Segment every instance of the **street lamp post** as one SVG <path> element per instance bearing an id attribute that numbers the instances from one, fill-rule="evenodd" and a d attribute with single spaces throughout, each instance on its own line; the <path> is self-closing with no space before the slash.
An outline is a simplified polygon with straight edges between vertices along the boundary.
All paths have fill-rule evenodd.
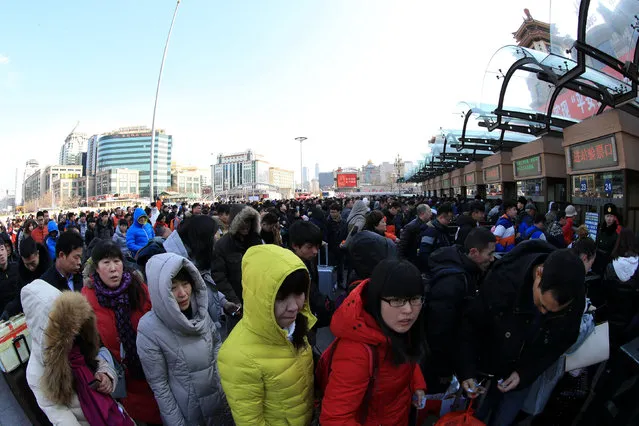
<path id="1" fill-rule="evenodd" d="M 151 133 L 150 158 L 150 187 L 149 191 L 150 195 L 150 202 L 154 202 L 154 159 L 155 137 L 155 125 L 156 113 L 163 69 L 168 49 L 170 39 L 177 13 L 181 0 L 177 0 L 176 5 L 171 23 L 167 37 L 163 54 L 158 78 L 153 113 Z"/>
<path id="2" fill-rule="evenodd" d="M 303 163 L 302 148 L 302 142 L 308 139 L 305 137 L 298 137 L 294 139 L 300 142 L 300 191 L 303 192 Z"/>

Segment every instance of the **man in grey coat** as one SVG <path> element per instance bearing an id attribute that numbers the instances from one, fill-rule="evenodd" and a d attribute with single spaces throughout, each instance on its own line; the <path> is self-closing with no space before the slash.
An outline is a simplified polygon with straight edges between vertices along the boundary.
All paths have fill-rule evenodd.
<path id="1" fill-rule="evenodd" d="M 221 342 L 220 335 L 208 313 L 208 294 L 206 286 L 197 269 L 188 259 L 172 253 L 154 255 L 147 263 L 146 270 L 152 309 L 143 316 L 138 325 L 137 347 L 146 378 L 156 398 L 164 424 L 177 426 L 198 425 L 232 425 L 233 422 L 220 381 L 217 365 L 217 357 Z"/>

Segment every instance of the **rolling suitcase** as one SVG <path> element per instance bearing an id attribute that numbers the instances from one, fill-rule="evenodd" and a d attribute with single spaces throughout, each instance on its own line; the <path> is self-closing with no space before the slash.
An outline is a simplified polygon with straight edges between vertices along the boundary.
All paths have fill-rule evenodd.
<path id="1" fill-rule="evenodd" d="M 335 266 L 329 266 L 328 264 L 322 265 L 320 253 L 318 253 L 318 264 L 319 286 L 319 290 L 321 294 L 328 297 L 334 301 L 336 297 L 337 281 L 337 270 Z M 328 245 L 324 245 L 326 262 L 328 263 Z"/>

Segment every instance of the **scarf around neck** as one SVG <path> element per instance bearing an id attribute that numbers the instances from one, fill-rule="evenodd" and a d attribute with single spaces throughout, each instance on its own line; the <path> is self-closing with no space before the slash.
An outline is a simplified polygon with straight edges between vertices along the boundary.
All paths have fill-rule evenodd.
<path id="1" fill-rule="evenodd" d="M 98 302 L 104 308 L 112 309 L 115 313 L 118 334 L 124 348 L 125 354 L 123 362 L 135 378 L 143 378 L 143 371 L 136 347 L 136 339 L 137 335 L 133 327 L 131 320 L 131 310 L 128 290 L 132 283 L 133 279 L 131 273 L 125 271 L 122 276 L 121 284 L 118 288 L 112 289 L 106 286 L 100 278 L 98 273 L 94 273 L 94 285 Z"/>

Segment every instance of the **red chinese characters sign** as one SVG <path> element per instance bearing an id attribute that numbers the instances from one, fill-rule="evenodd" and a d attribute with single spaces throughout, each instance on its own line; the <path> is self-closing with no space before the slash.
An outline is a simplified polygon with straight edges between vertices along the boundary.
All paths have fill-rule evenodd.
<path id="1" fill-rule="evenodd" d="M 618 165 L 618 160 L 616 146 L 616 141 L 614 135 L 602 138 L 592 141 L 572 146 L 569 149 L 569 159 L 572 170 L 578 171 L 587 170 L 592 170 L 609 167 L 613 167 Z"/>
<path id="2" fill-rule="evenodd" d="M 495 167 L 490 167 L 485 169 L 484 172 L 484 180 L 487 182 L 492 182 L 499 181 L 500 177 L 500 166 L 493 166 Z"/>
<path id="3" fill-rule="evenodd" d="M 338 173 L 337 176 L 337 188 L 353 188 L 357 187 L 357 173 Z"/>
<path id="4" fill-rule="evenodd" d="M 475 182 L 475 173 L 473 172 L 474 173 L 469 173 L 465 175 L 465 183 L 468 185 L 473 185 Z"/>

